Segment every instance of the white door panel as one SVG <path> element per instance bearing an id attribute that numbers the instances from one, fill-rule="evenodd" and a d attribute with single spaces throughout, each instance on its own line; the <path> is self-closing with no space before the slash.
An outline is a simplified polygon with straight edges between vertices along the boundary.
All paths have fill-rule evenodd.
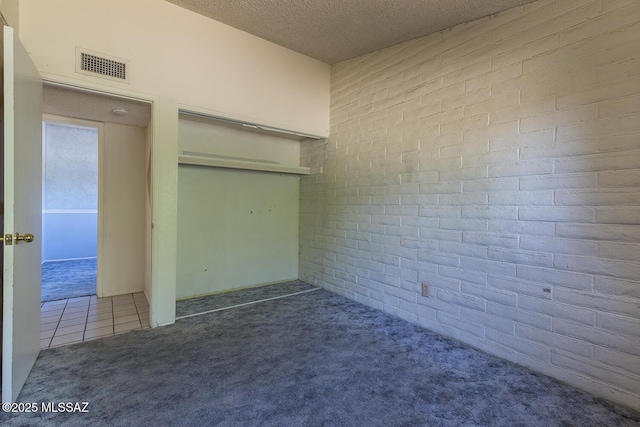
<path id="1" fill-rule="evenodd" d="M 10 27 L 5 26 L 3 31 L 4 117 L 4 202 L 3 289 L 2 384 L 2 402 L 15 401 L 40 351 L 40 309 L 41 239 L 42 137 L 42 81 L 28 54 Z M 17 235 L 33 234 L 36 241 L 29 243 L 16 239 Z M 12 244 L 8 245 L 6 241 L 8 235 L 12 236 Z"/>

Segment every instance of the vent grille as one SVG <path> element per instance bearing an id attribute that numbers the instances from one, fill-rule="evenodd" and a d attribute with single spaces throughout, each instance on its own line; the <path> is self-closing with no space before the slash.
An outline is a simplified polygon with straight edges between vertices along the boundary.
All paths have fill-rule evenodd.
<path id="1" fill-rule="evenodd" d="M 129 61 L 124 60 L 99 53 L 86 50 L 87 49 L 76 48 L 76 72 L 96 77 L 100 77 L 125 83 L 129 83 Z"/>
<path id="2" fill-rule="evenodd" d="M 124 80 L 126 80 L 126 63 L 119 62 L 108 59 L 85 53 L 81 53 L 81 68 L 82 70 L 107 76 Z"/>

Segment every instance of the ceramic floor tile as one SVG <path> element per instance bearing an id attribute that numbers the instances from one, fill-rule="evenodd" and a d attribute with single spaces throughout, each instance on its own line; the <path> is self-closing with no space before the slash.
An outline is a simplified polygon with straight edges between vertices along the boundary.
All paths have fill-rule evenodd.
<path id="1" fill-rule="evenodd" d="M 123 309 L 121 310 L 115 310 L 114 308 L 113 314 L 114 318 L 122 317 L 132 315 L 137 315 L 137 311 L 134 306 L 134 308 Z"/>
<path id="2" fill-rule="evenodd" d="M 77 317 L 82 314 L 88 314 L 86 313 L 90 310 L 85 309 L 79 310 L 75 310 L 73 309 L 69 310 L 65 310 L 63 314 L 62 312 L 62 317 L 76 316 Z"/>
<path id="3" fill-rule="evenodd" d="M 76 333 L 70 334 L 53 338 L 51 342 L 51 347 L 62 345 L 65 345 L 82 341 L 84 332 L 78 332 Z"/>
<path id="4" fill-rule="evenodd" d="M 78 302 L 89 301 L 90 300 L 90 296 L 84 296 L 80 297 L 69 298 L 67 303 L 73 303 Z"/>
<path id="5" fill-rule="evenodd" d="M 57 301 L 52 301 L 43 303 L 42 306 L 45 309 L 58 308 L 63 307 L 67 304 L 67 300 L 59 300 Z"/>
<path id="6" fill-rule="evenodd" d="M 90 308 L 87 304 L 86 306 L 68 306 L 64 309 L 63 314 L 66 313 L 82 311 L 86 311 Z"/>
<path id="7" fill-rule="evenodd" d="M 77 325 L 84 325 L 86 322 L 86 317 L 81 317 L 83 318 L 78 318 L 67 320 L 63 320 L 59 322 L 58 327 L 59 328 L 64 328 Z"/>
<path id="8" fill-rule="evenodd" d="M 41 309 L 41 313 L 48 315 L 54 315 L 61 314 L 64 310 L 64 306 L 58 306 L 60 307 L 42 308 Z"/>
<path id="9" fill-rule="evenodd" d="M 95 322 L 109 319 L 113 319 L 112 313 L 93 314 L 89 313 L 87 317 L 87 322 Z"/>
<path id="10" fill-rule="evenodd" d="M 114 329 L 116 334 L 126 332 L 137 329 L 141 329 L 141 325 L 140 321 L 136 320 L 131 322 L 120 324 L 115 325 Z"/>
<path id="11" fill-rule="evenodd" d="M 85 328 L 85 327 L 84 323 L 79 325 L 69 326 L 62 328 L 59 327 L 56 331 L 54 337 L 57 337 L 65 335 L 74 334 L 78 332 L 83 332 Z"/>
<path id="12" fill-rule="evenodd" d="M 112 308 L 112 303 L 98 303 L 96 304 L 91 304 L 89 307 L 89 309 L 103 309 Z"/>
<path id="13" fill-rule="evenodd" d="M 88 307 L 90 303 L 89 299 L 85 301 L 82 301 L 68 302 L 66 306 L 67 308 L 72 307 Z"/>
<path id="14" fill-rule="evenodd" d="M 62 309 L 58 309 L 60 310 L 55 310 L 45 311 L 41 310 L 41 317 L 45 317 L 60 316 L 62 315 L 64 310 Z"/>
<path id="15" fill-rule="evenodd" d="M 60 321 L 61 317 L 61 315 L 55 316 L 44 316 L 44 314 L 42 314 L 41 319 L 41 324 L 56 323 Z"/>
<path id="16" fill-rule="evenodd" d="M 131 306 L 135 305 L 135 301 L 132 299 L 128 299 L 130 300 L 114 300 L 113 303 L 114 306 L 124 306 L 131 305 Z"/>
<path id="17" fill-rule="evenodd" d="M 110 314 L 114 313 L 113 312 L 112 308 L 106 308 L 102 309 L 89 309 L 88 312 L 89 315 Z"/>
<path id="18" fill-rule="evenodd" d="M 62 314 L 61 320 L 67 320 L 76 318 L 81 317 L 85 317 L 88 313 L 87 309 L 83 311 L 71 312 L 66 312 Z"/>
<path id="19" fill-rule="evenodd" d="M 128 315 L 114 318 L 114 324 L 116 325 L 128 323 L 128 322 L 139 321 L 139 317 L 136 313 L 132 315 Z"/>
<path id="20" fill-rule="evenodd" d="M 41 331 L 41 339 L 51 339 L 54 335 L 55 329 L 51 329 L 53 330 L 49 330 Z"/>
<path id="21" fill-rule="evenodd" d="M 111 299 L 112 298 L 103 298 L 91 303 L 90 305 L 93 306 L 111 306 L 113 303 Z"/>
<path id="22" fill-rule="evenodd" d="M 59 322 L 55 322 L 51 323 L 41 324 L 41 331 L 52 330 L 56 331 L 55 330 L 57 327 Z"/>
<path id="23" fill-rule="evenodd" d="M 71 312 L 75 312 L 84 310 L 85 311 L 89 309 L 89 305 L 67 305 L 64 310 L 64 313 Z"/>
<path id="24" fill-rule="evenodd" d="M 62 315 L 61 320 L 64 321 L 80 318 L 86 318 L 88 313 L 87 311 L 82 311 L 84 312 L 79 312 L 65 313 Z"/>
<path id="25" fill-rule="evenodd" d="M 134 304 L 120 305 L 114 304 L 113 310 L 114 312 L 121 311 L 131 310 L 136 311 L 136 307 Z"/>
<path id="26" fill-rule="evenodd" d="M 94 296 L 48 302 L 41 305 L 41 348 L 48 348 L 96 339 L 137 329 L 149 327 L 149 306 L 143 293 L 132 294 L 101 298 Z M 114 321 L 114 312 L 116 316 Z"/>
<path id="27" fill-rule="evenodd" d="M 65 311 L 82 309 L 86 309 L 85 310 L 89 308 L 89 304 L 87 303 L 76 303 L 74 304 L 70 303 L 65 307 Z"/>
<path id="28" fill-rule="evenodd" d="M 58 320 L 62 317 L 62 314 L 50 315 L 47 313 L 46 312 L 44 313 L 41 312 L 41 323 L 50 323 L 50 322 Z M 45 321 L 45 319 L 47 319 L 46 322 Z"/>
<path id="29" fill-rule="evenodd" d="M 104 327 L 98 328 L 85 331 L 84 336 L 84 340 L 101 337 L 113 335 L 114 331 L 113 326 L 106 326 Z"/>
<path id="30" fill-rule="evenodd" d="M 49 307 L 53 307 L 62 305 L 62 306 L 66 305 L 67 301 L 66 299 L 61 299 L 63 300 L 56 300 L 44 302 L 41 302 L 41 306 L 42 308 Z"/>
<path id="31" fill-rule="evenodd" d="M 135 305 L 131 305 L 133 306 L 119 307 L 113 307 L 113 312 L 116 313 L 123 313 L 127 312 L 132 313 L 137 313 L 138 311 Z"/>
<path id="32" fill-rule="evenodd" d="M 98 321 L 91 322 L 87 322 L 85 330 L 90 330 L 97 329 L 109 326 L 112 327 L 114 323 L 112 319 L 107 319 Z"/>

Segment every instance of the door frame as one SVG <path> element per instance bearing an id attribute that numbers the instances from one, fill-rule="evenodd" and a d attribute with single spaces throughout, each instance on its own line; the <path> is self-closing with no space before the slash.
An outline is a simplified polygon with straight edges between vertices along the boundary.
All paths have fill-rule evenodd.
<path id="1" fill-rule="evenodd" d="M 104 123 L 96 121 L 75 118 L 45 113 L 42 119 L 43 122 L 55 123 L 63 125 L 93 128 L 98 129 L 98 192 L 97 215 L 98 224 L 97 231 L 97 263 L 96 286 L 95 292 L 98 297 L 103 297 L 102 264 L 101 255 L 102 247 L 104 218 L 103 213 L 103 181 L 104 137 Z M 43 183 L 42 187 L 43 201 L 43 211 L 44 209 L 44 199 L 45 195 L 44 180 L 44 157 L 45 153 L 44 146 L 44 137 L 43 140 Z"/>
<path id="2" fill-rule="evenodd" d="M 158 265 L 158 254 L 154 250 L 153 242 L 155 235 L 154 226 L 154 210 L 156 181 L 157 159 L 153 154 L 157 149 L 156 144 L 159 133 L 160 124 L 158 106 L 160 97 L 110 86 L 71 79 L 56 75 L 41 73 L 43 84 L 81 91 L 90 94 L 103 95 L 149 103 L 151 110 L 151 120 L 149 125 L 151 129 L 150 147 L 151 153 L 149 161 L 151 172 L 150 190 L 151 196 L 150 200 L 151 232 L 148 240 L 151 260 L 151 267 L 149 273 L 149 294 L 144 289 L 150 308 L 150 327 L 154 327 L 169 323 L 160 321 L 162 307 L 158 307 L 163 304 L 159 298 L 159 293 L 155 289 L 158 285 L 158 278 L 154 273 L 154 265 Z"/>

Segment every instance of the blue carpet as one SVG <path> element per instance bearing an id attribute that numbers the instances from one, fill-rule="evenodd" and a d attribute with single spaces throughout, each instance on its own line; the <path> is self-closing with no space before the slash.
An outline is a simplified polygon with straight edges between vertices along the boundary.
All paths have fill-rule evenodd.
<path id="1" fill-rule="evenodd" d="M 41 298 L 42 302 L 96 294 L 96 283 L 97 261 L 96 257 L 91 259 L 85 259 L 64 261 L 46 262 L 42 265 L 42 275 Z"/>
<path id="2" fill-rule="evenodd" d="M 17 402 L 88 402 L 87 413 L 0 413 L 0 425 L 9 426 L 278 426 L 328 426 L 531 427 L 631 427 L 640 425 L 640 413 L 603 400 L 552 379 L 329 292 L 321 290 L 180 320 L 175 324 L 42 351 Z"/>
<path id="3" fill-rule="evenodd" d="M 178 301 L 176 303 L 176 317 L 188 316 L 199 313 L 204 313 L 212 310 L 239 305 L 281 296 L 311 289 L 315 289 L 315 287 L 298 280 L 294 280 L 289 282 L 225 292 L 207 296 Z"/>

